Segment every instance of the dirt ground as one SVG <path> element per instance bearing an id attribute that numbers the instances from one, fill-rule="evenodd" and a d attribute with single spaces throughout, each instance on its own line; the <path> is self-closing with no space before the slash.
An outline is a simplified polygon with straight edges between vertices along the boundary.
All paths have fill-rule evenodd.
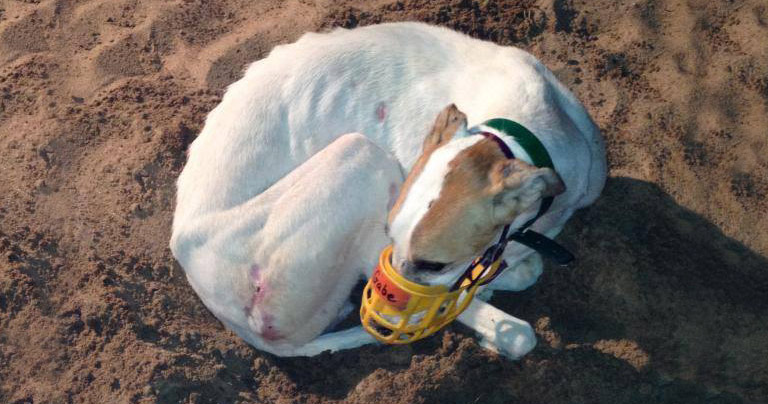
<path id="1" fill-rule="evenodd" d="M 698 403 L 768 403 L 768 93 L 768 4 L 763 0 L 744 1 L 668 0 L 365 1 L 295 0 L 279 1 L 0 0 L 0 403 Z M 274 45 L 296 40 L 303 32 L 402 20 L 418 20 L 451 27 L 474 36 L 520 47 L 539 57 L 580 98 L 605 134 L 611 177 L 598 203 L 576 214 L 558 239 L 580 257 L 573 269 L 548 267 L 538 283 L 525 292 L 496 295 L 492 303 L 535 325 L 540 342 L 534 351 L 517 363 L 480 349 L 471 331 L 457 324 L 427 340 L 403 347 L 372 346 L 321 357 L 284 359 L 254 350 L 226 329 L 201 304 L 168 250 L 175 180 L 184 163 L 184 153 L 228 84 L 237 79 L 247 63 L 264 57 Z"/>

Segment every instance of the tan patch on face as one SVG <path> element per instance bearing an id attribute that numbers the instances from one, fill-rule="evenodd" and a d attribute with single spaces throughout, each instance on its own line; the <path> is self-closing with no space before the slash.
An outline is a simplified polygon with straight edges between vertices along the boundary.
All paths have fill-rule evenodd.
<path id="1" fill-rule="evenodd" d="M 462 127 L 466 128 L 466 115 L 460 111 L 453 103 L 442 110 L 436 119 L 432 129 L 423 142 L 422 154 L 412 168 L 402 186 L 397 200 L 390 211 L 388 217 L 388 221 L 390 224 L 400 210 L 412 184 L 421 173 L 430 156 L 436 149 L 450 141 L 455 133 Z"/>
<path id="2" fill-rule="evenodd" d="M 410 250 L 411 258 L 441 262 L 453 262 L 470 258 L 490 242 L 499 228 L 493 221 L 491 204 L 493 188 L 489 174 L 496 163 L 507 159 L 496 143 L 490 139 L 483 139 L 474 145 L 460 152 L 449 164 L 449 170 L 446 176 L 439 196 L 412 232 Z"/>

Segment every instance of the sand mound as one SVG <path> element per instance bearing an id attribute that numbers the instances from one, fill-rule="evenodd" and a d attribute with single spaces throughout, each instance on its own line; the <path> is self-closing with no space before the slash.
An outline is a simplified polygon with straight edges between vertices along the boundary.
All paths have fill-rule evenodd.
<path id="1" fill-rule="evenodd" d="M 560 403 L 589 402 L 732 403 L 768 401 L 768 111 L 768 9 L 762 0 L 731 2 L 644 0 L 631 2 L 414 0 L 250 2 L 243 0 L 153 2 L 138 0 L 7 0 L 0 5 L 0 403 L 126 402 L 361 403 Z M 280 359 L 254 350 L 222 327 L 199 302 L 167 248 L 174 196 L 173 182 L 183 166 L 185 151 L 227 85 L 238 78 L 246 64 L 266 55 L 273 46 L 297 39 L 303 32 L 400 20 L 418 20 L 447 26 L 481 38 L 521 47 L 540 57 L 585 104 L 607 139 L 611 175 L 601 200 L 571 220 L 560 240 L 579 254 L 579 263 L 572 269 L 547 268 L 539 283 L 524 293 L 499 295 L 493 303 L 536 325 L 540 345 L 520 362 L 511 362 L 478 348 L 470 330 L 455 324 L 431 339 L 404 347 L 371 347 L 315 358 Z"/>

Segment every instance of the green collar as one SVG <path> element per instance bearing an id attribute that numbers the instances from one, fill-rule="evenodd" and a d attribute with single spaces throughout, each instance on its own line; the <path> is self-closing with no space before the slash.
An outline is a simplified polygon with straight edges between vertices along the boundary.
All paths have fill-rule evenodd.
<path id="1" fill-rule="evenodd" d="M 489 132 L 497 136 L 501 135 L 505 135 L 513 138 L 528 155 L 532 163 L 536 166 L 541 168 L 546 167 L 554 169 L 554 166 L 550 156 L 546 149 L 537 137 L 525 127 L 518 123 L 504 118 L 496 118 L 487 121 L 478 126 L 481 132 Z"/>

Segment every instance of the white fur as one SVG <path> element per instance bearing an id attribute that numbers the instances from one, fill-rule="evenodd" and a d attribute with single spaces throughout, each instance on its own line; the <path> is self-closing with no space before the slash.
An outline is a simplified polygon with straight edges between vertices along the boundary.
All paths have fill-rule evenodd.
<path id="1" fill-rule="evenodd" d="M 399 243 L 408 246 L 413 230 L 427 212 L 430 203 L 439 197 L 443 185 L 445 176 L 449 170 L 449 164 L 460 152 L 481 140 L 483 136 L 472 136 L 455 139 L 431 153 L 421 173 L 414 182 L 401 207 L 390 226 L 390 235 L 396 243 L 394 249 L 395 253 L 406 250 Z M 393 258 L 393 262 L 398 263 L 403 262 L 404 258 L 396 255 Z"/>
<path id="2" fill-rule="evenodd" d="M 418 23 L 392 23 L 321 34 L 305 34 L 296 43 L 276 47 L 268 57 L 252 64 L 243 78 L 231 85 L 191 146 L 188 162 L 179 178 L 171 250 L 186 272 L 190 284 L 213 314 L 255 347 L 279 355 L 314 355 L 323 351 L 351 348 L 374 341 L 361 328 L 321 335 L 339 314 L 360 274 L 370 275 L 381 249 L 390 242 L 383 230 L 392 189 L 396 190 L 420 153 L 422 142 L 440 110 L 452 102 L 467 115 L 470 126 L 498 116 L 518 121 L 541 138 L 568 190 L 557 198 L 551 211 L 537 222 L 536 229 L 553 237 L 575 209 L 588 205 L 599 195 L 606 177 L 605 155 L 601 135 L 579 102 L 539 61 L 524 51 L 474 39 L 454 31 Z M 531 349 L 536 342 L 530 326 L 477 300 L 459 320 L 479 331 L 485 345 L 516 358 Z M 505 255 L 512 267 L 491 287 L 524 288 L 535 282 L 542 269 L 528 258 L 533 251 L 511 243 Z M 411 187 L 425 199 L 415 199 L 402 228 L 406 230 L 437 189 L 441 163 L 423 173 L 427 185 Z M 495 327 L 502 323 L 516 326 Z"/>

